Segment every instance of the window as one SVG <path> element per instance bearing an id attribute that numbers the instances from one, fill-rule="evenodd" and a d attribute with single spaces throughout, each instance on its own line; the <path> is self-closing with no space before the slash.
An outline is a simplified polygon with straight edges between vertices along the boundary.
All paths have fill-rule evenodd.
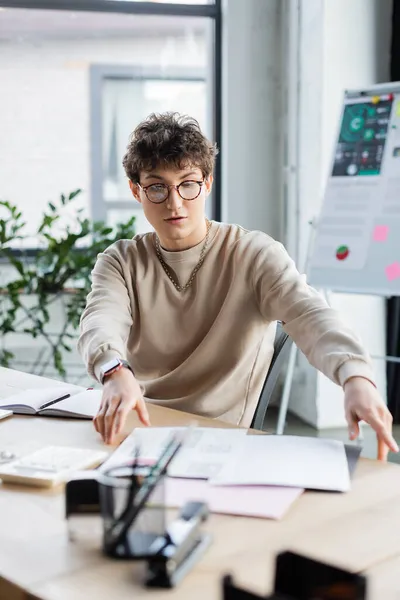
<path id="1" fill-rule="evenodd" d="M 18 204 L 29 224 L 34 228 L 46 203 L 78 188 L 82 188 L 81 205 L 94 219 L 104 219 L 111 223 L 136 215 L 138 232 L 149 230 L 141 209 L 131 196 L 121 163 L 130 134 L 139 121 L 154 111 L 176 110 L 196 117 L 207 134 L 220 144 L 219 87 L 214 58 L 219 56 L 215 42 L 220 2 L 193 1 L 169 3 L 164 7 L 161 0 L 148 3 L 144 15 L 143 4 L 133 0 L 114 0 L 115 11 L 110 10 L 110 3 L 99 0 L 64 1 L 36 0 L 0 2 L 0 75 L 4 92 L 0 96 L 0 170 L 0 197 Z M 219 219 L 219 183 L 217 178 L 209 215 Z M 62 10 L 53 9 L 62 3 Z"/>

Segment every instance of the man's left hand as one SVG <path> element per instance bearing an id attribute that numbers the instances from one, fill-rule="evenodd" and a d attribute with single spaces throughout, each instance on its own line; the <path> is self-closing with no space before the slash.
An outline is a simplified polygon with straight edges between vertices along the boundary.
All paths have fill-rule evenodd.
<path id="1" fill-rule="evenodd" d="M 398 452 L 399 450 L 398 446 L 392 435 L 392 415 L 383 401 L 378 392 L 371 382 L 364 378 L 360 377 L 352 377 L 344 384 L 345 402 L 345 411 L 346 417 L 349 427 L 349 436 L 351 440 L 356 439 L 360 433 L 359 422 L 364 421 L 374 429 L 377 435 L 378 447 L 378 460 L 386 461 L 389 451 Z"/>

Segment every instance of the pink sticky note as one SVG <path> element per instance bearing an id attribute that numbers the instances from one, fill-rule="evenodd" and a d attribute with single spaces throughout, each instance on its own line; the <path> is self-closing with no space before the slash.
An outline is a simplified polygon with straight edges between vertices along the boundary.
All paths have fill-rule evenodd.
<path id="1" fill-rule="evenodd" d="M 385 270 L 386 276 L 389 281 L 392 281 L 398 278 L 400 278 L 400 263 L 398 262 L 394 262 L 386 267 Z"/>
<path id="2" fill-rule="evenodd" d="M 387 240 L 387 238 L 389 231 L 389 227 L 386 225 L 378 225 L 374 228 L 373 233 L 373 240 L 377 242 L 383 242 Z"/>

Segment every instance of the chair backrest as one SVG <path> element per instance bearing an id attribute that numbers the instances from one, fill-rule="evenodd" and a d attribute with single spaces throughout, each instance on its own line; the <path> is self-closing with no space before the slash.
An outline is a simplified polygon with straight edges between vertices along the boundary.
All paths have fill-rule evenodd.
<path id="1" fill-rule="evenodd" d="M 289 352 L 292 341 L 288 334 L 283 330 L 282 323 L 278 321 L 277 326 L 274 347 L 274 351 L 270 366 L 260 395 L 259 401 L 252 420 L 251 427 L 255 429 L 262 430 L 268 406 L 273 392 L 277 383 L 278 378 Z"/>

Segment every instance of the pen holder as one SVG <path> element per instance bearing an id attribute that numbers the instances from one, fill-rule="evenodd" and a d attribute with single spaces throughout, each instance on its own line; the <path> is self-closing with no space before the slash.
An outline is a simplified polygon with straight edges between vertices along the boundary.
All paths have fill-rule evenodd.
<path id="1" fill-rule="evenodd" d="M 146 469 L 142 467 L 116 467 L 100 475 L 98 479 L 100 507 L 103 524 L 103 550 L 106 555 L 116 558 L 129 559 L 144 559 L 152 557 L 158 550 L 157 546 L 165 534 L 166 520 L 164 502 L 165 493 L 164 476 L 159 481 L 140 510 L 132 520 L 132 509 L 138 492 L 143 484 L 146 474 Z"/>

